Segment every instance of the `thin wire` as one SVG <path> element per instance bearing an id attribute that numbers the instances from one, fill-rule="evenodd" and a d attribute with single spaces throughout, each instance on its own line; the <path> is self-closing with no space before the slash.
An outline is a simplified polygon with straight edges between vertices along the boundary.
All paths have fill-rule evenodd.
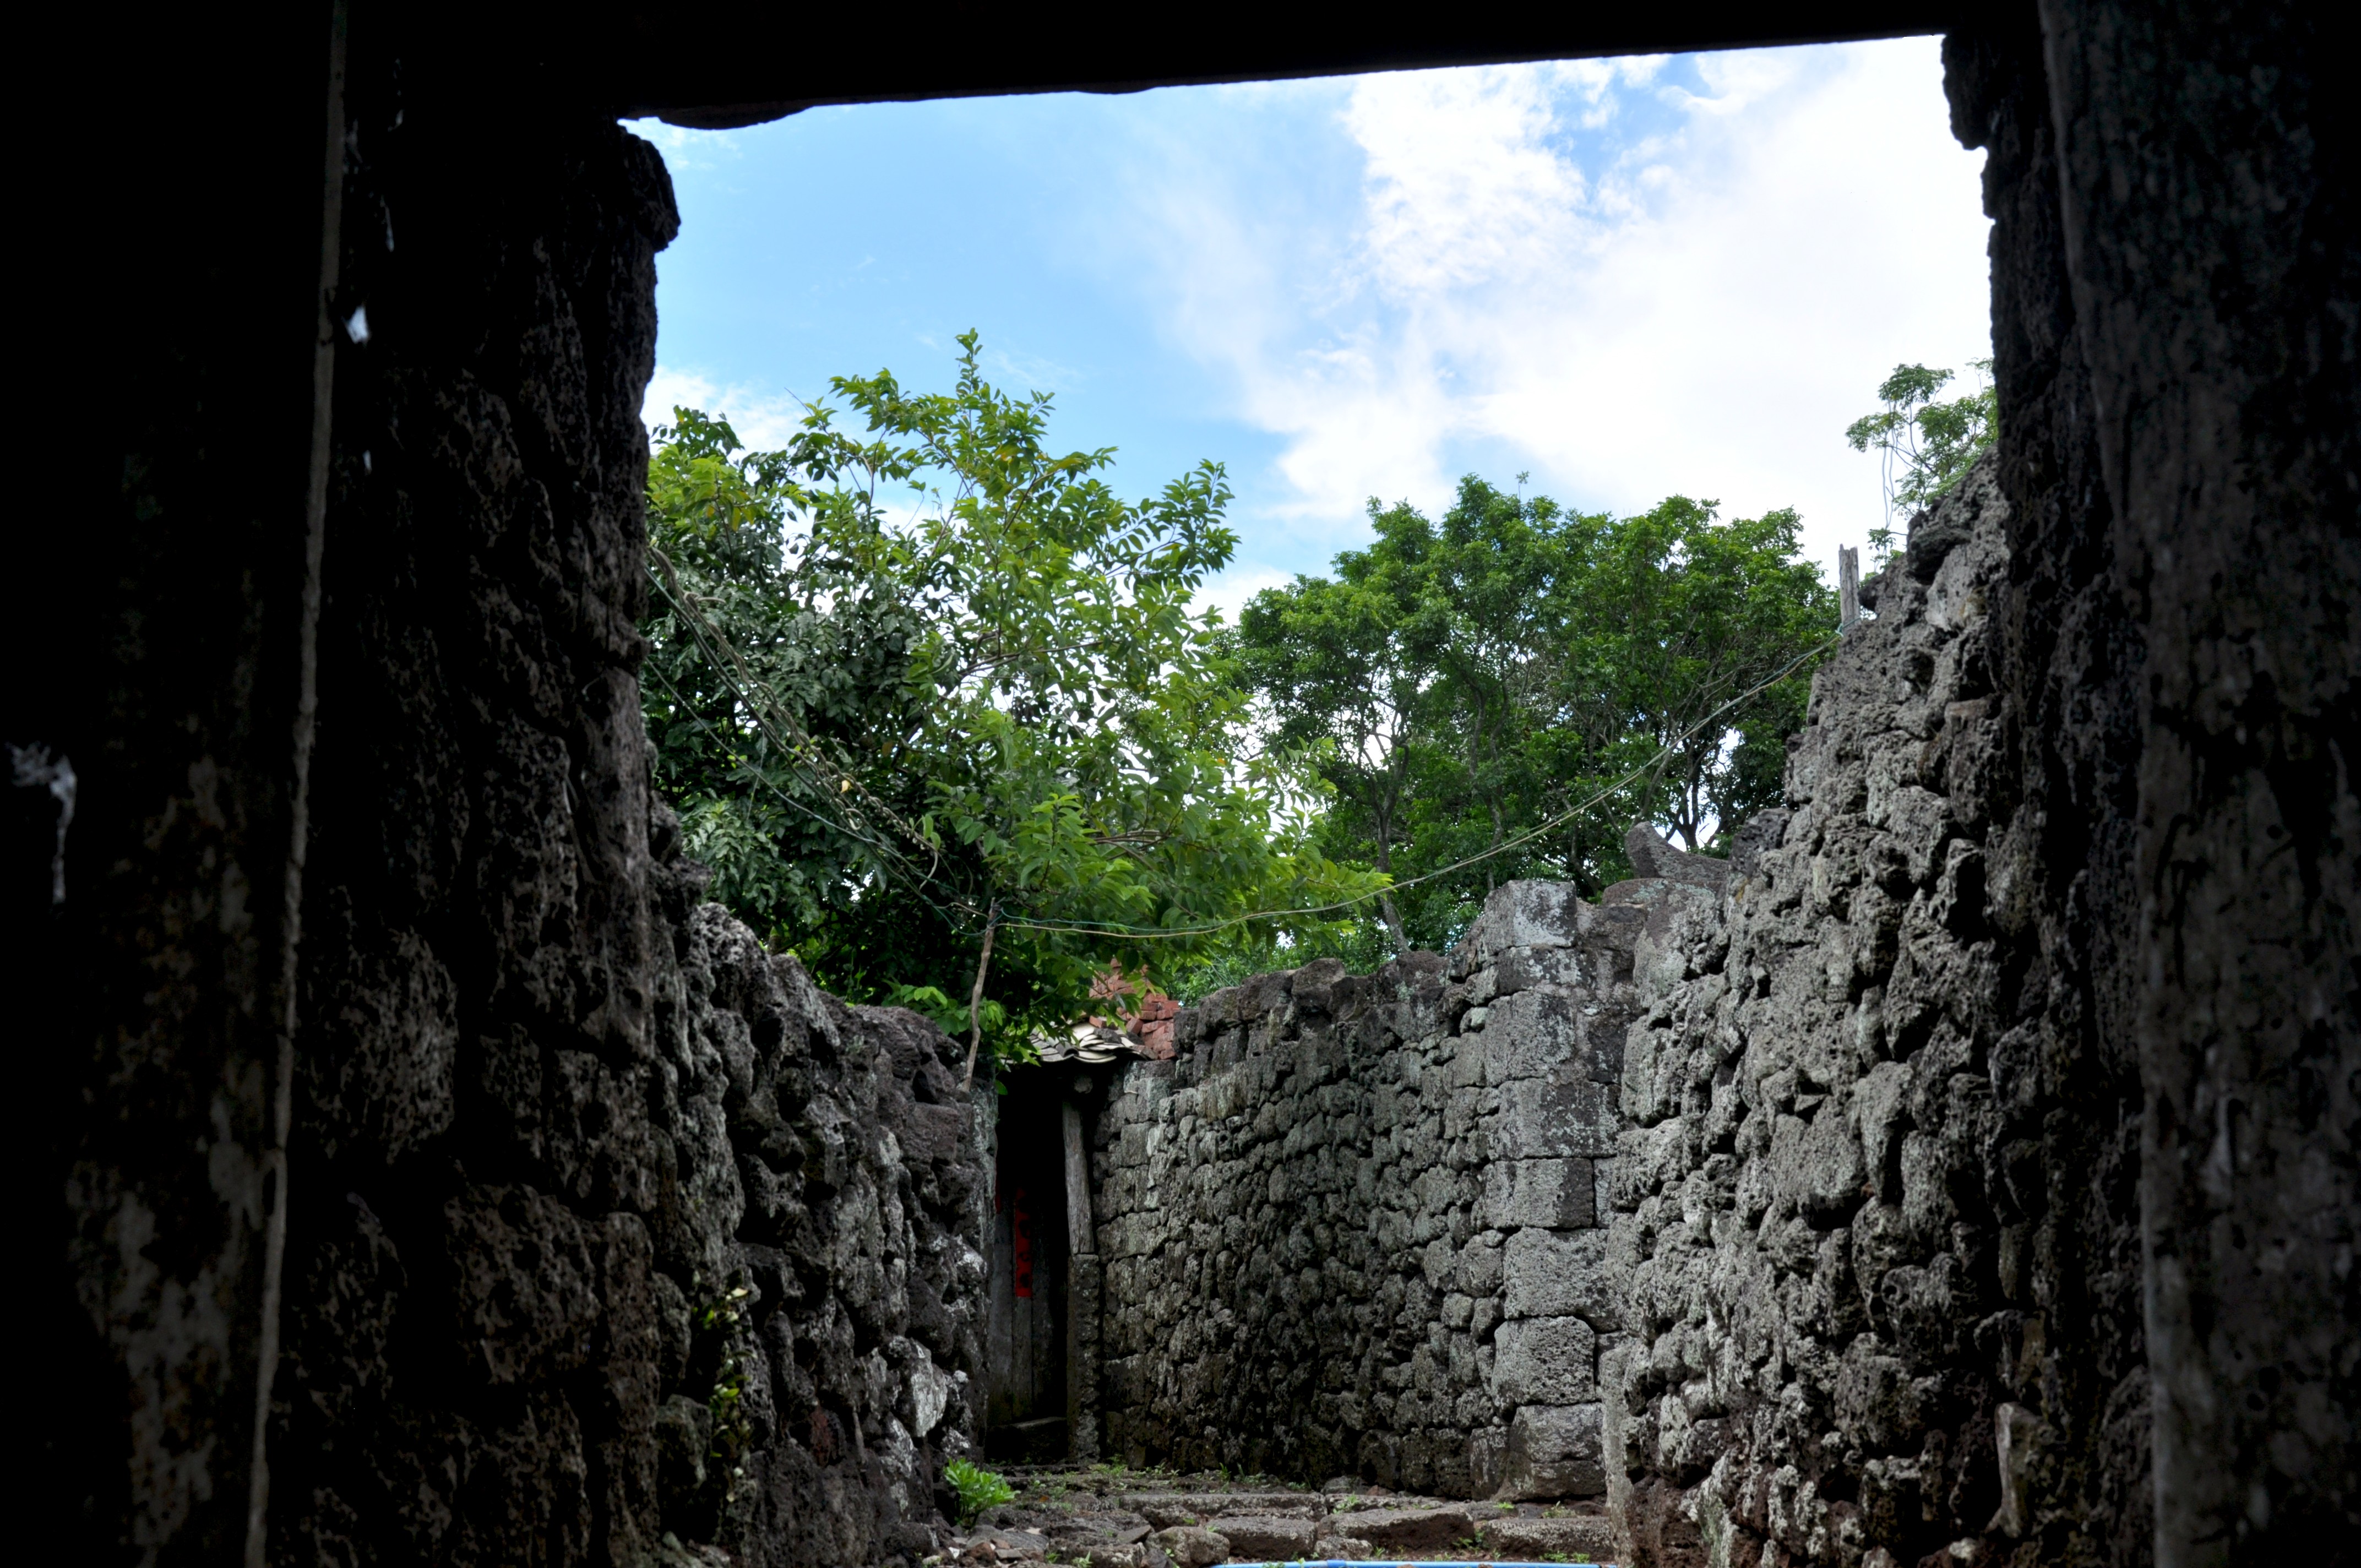
<path id="1" fill-rule="evenodd" d="M 1014 918 L 1003 912 L 996 922 L 1003 927 L 1043 932 L 1137 940 L 1155 940 L 1216 934 L 1255 921 L 1326 914 L 1350 909 L 1388 894 L 1450 876 L 1531 843 L 1616 795 L 1675 755 L 1682 745 L 1732 710 L 1781 682 L 1801 666 L 1838 645 L 1843 639 L 1840 631 L 1795 657 L 1780 669 L 1677 733 L 1645 762 L 1577 804 L 1510 839 L 1448 865 L 1350 897 L 1323 905 L 1256 910 L 1207 924 L 1179 927 L 1145 927 L 1115 922 L 1064 921 Z M 724 682 L 761 722 L 762 711 L 730 678 L 719 657 L 707 645 L 701 626 L 725 645 L 751 681 L 760 684 L 734 648 L 718 630 L 704 626 L 702 616 L 686 608 L 651 565 L 650 575 L 685 620 L 694 620 L 691 631 Z M 915 841 L 924 844 L 894 813 L 878 803 L 892 821 Z M 841 829 L 883 851 L 886 847 L 846 827 Z M 926 894 L 922 884 L 910 888 L 939 914 L 945 913 Z M 982 914 L 953 894 L 953 900 L 972 916 Z M 963 923 L 951 923 L 963 935 L 968 928 Z M 851 780 L 865 798 L 870 792 Z M 782 750 L 794 756 L 795 750 L 782 744 Z M 827 821 L 797 804 L 817 820 Z M 899 851 L 887 851 L 900 861 Z"/>
<path id="2" fill-rule="evenodd" d="M 1004 925 L 1038 930 L 1151 939 L 1167 937 L 1207 935 L 1255 920 L 1326 913 L 1348 908 L 1389 894 L 1449 876 L 1529 843 L 1613 795 L 1675 754 L 1680 745 L 1729 712 L 1777 684 L 1805 663 L 1836 646 L 1842 639 L 1839 633 L 1795 658 L 1778 671 L 1686 729 L 1644 762 L 1580 803 L 1499 846 L 1421 875 L 1389 883 L 1386 887 L 1327 905 L 1253 912 L 1205 926 L 1188 927 L 1141 927 L 1113 923 L 1067 922 L 1025 922 L 1003 918 Z"/>
<path id="3" fill-rule="evenodd" d="M 728 685 L 721 659 L 707 641 L 708 632 L 730 652 L 730 660 L 752 685 L 763 685 L 741 652 L 707 621 L 692 601 L 686 601 L 664 578 L 673 570 L 668 556 L 651 545 L 649 554 L 664 567 L 662 575 L 651 564 L 650 577 L 680 616 L 689 622 L 691 633 Z M 910 841 L 933 851 L 932 842 L 907 824 L 886 803 L 875 797 L 849 768 L 840 764 L 835 769 L 840 792 L 856 791 Z M 777 705 L 773 696 L 771 717 L 782 723 L 808 751 L 819 754 L 822 764 L 828 762 L 818 742 Z M 733 684 L 733 693 L 761 718 L 757 705 Z M 792 755 L 798 750 L 772 737 L 773 740 Z"/>
<path id="4" fill-rule="evenodd" d="M 968 922 L 955 919 L 928 895 L 926 889 L 939 883 L 931 872 L 917 872 L 912 862 L 895 848 L 858 829 L 848 820 L 826 817 L 796 799 L 766 774 L 756 774 L 782 800 L 822 826 L 842 833 L 873 849 L 882 858 L 878 863 L 879 873 L 892 879 L 897 869 L 911 891 L 946 919 L 955 931 L 964 935 L 969 928 Z M 783 740 L 767 724 L 764 705 L 757 703 L 731 676 L 728 667 L 708 644 L 696 624 L 688 628 L 720 681 L 746 709 L 764 734 L 789 760 L 803 764 L 809 782 L 824 784 L 826 780 L 814 776 L 809 762 L 797 748 Z M 696 710 L 655 665 L 647 665 L 647 669 L 665 689 L 673 701 L 693 716 Z M 982 914 L 956 894 L 946 891 L 950 902 L 972 916 Z M 799 738 L 817 751 L 817 744 L 782 714 L 774 711 L 767 716 L 795 727 Z M 686 621 L 691 614 L 667 588 L 666 596 Z M 824 787 L 816 792 L 822 800 L 833 800 L 837 796 Z M 846 774 L 840 774 L 857 788 L 861 787 Z M 744 669 L 742 654 L 735 661 Z M 727 643 L 716 630 L 713 637 Z"/>
<path id="5" fill-rule="evenodd" d="M 685 622 L 719 678 L 742 704 L 775 746 L 792 761 L 802 764 L 812 782 L 824 784 L 828 781 L 816 775 L 810 753 L 819 753 L 818 765 L 832 767 L 838 790 L 818 789 L 820 797 L 833 801 L 854 790 L 912 842 L 928 850 L 935 864 L 939 865 L 939 850 L 927 837 L 916 831 L 883 801 L 877 799 L 847 766 L 830 763 L 818 742 L 788 716 L 755 674 L 741 652 L 651 568 L 652 578 Z M 830 824 L 884 854 L 906 861 L 899 851 L 844 823 Z M 728 663 L 734 663 L 748 682 L 763 690 L 769 703 L 759 703 L 730 677 Z M 782 740 L 764 721 L 766 718 L 786 727 L 798 745 Z M 730 653 L 726 663 L 708 641 L 708 634 Z M 930 884 L 936 881 L 931 872 L 915 873 L 920 882 Z M 651 551 L 669 569 L 670 564 L 661 551 Z"/>
<path id="6" fill-rule="evenodd" d="M 826 828 L 840 831 L 875 848 L 884 848 L 842 822 L 830 819 L 808 808 L 766 774 L 756 773 L 760 781 L 785 803 Z M 928 894 L 926 878 L 909 878 L 906 889 L 941 917 L 955 935 L 968 935 L 972 927 Z M 661 670 L 648 664 L 647 673 L 653 674 L 675 703 L 693 714 L 694 710 Z M 881 862 L 876 866 L 881 878 L 889 882 L 895 881 L 894 867 Z M 953 894 L 952 901 L 972 915 L 976 913 Z"/>

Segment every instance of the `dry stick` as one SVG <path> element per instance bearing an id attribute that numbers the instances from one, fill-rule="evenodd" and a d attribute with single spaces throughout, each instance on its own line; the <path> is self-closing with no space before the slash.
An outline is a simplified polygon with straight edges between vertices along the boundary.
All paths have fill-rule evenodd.
<path id="1" fill-rule="evenodd" d="M 962 1099 L 966 1098 L 971 1090 L 981 1038 L 980 1004 L 997 925 L 998 905 L 996 902 L 991 906 L 971 996 L 971 1038 L 962 1081 Z"/>

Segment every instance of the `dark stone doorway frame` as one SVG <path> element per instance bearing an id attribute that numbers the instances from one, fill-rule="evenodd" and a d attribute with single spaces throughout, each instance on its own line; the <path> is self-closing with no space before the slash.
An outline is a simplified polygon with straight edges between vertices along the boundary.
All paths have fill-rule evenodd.
<path id="1" fill-rule="evenodd" d="M 810 103 L 1219 80 L 1943 30 L 1949 24 L 1956 128 L 1995 154 L 1995 308 L 2013 500 L 2039 521 L 2061 592 L 2035 598 L 2034 644 L 2075 650 L 2044 678 L 2142 649 L 2145 681 L 2100 699 L 2062 685 L 2025 739 L 2077 826 L 2059 849 L 2124 874 L 2114 894 L 2059 889 L 2089 988 L 2126 1018 L 2142 1094 L 2143 1202 L 2159 1391 L 2158 1557 L 2169 1563 L 2256 1561 L 2354 1520 L 2355 1299 L 2334 1263 L 2361 1206 L 2356 1141 L 2356 645 L 2361 569 L 2352 98 L 2324 60 L 2324 7 L 2047 3 L 1973 15 L 1820 5 L 1422 21 L 1373 38 L 1259 13 L 1203 13 L 1116 38 L 1087 13 L 1035 16 L 1022 33 L 975 9 L 913 20 L 883 49 L 840 10 L 814 27 L 751 6 L 682 20 L 671 10 L 355 6 L 355 29 L 458 161 L 475 143 L 590 148 L 622 113 L 743 125 Z M 276 1088 L 294 923 L 272 895 L 306 860 L 303 726 L 317 363 L 360 298 L 321 290 L 329 5 L 290 3 L 222 16 L 81 11 L 22 39 L 30 108 L 71 141 L 29 169 L 29 366 L 63 367 L 65 390 L 22 423 L 49 460 L 33 463 L 10 609 L 22 652 L 5 738 L 71 757 L 80 784 L 63 909 L 10 863 L 11 1018 L 31 1042 L 16 1223 L 37 1274 L 34 1407 L 63 1412 L 23 1474 L 105 1556 L 128 1533 L 169 1562 L 223 1560 L 254 1549 L 272 1509 L 247 1460 L 275 1320 L 267 1217 L 285 1212 Z M 113 1251 L 59 1192 L 131 1194 L 161 1222 L 158 1239 Z M 166 1298 L 192 1300 L 191 1351 L 131 1365 L 125 1350 Z M 208 1453 L 204 1485 L 167 1507 L 126 1479 L 186 1469 L 185 1439 Z M 13 794 L 11 846 L 49 842 L 53 808 Z M 127 1412 L 167 1394 L 167 1429 L 132 1431 Z"/>

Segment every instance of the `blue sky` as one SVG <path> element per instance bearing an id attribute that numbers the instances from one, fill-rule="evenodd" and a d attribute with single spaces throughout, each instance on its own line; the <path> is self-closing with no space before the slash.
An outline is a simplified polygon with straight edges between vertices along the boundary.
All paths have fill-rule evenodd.
<path id="1" fill-rule="evenodd" d="M 831 376 L 890 367 L 907 386 L 948 387 L 960 331 L 979 329 L 994 379 L 1055 393 L 1060 445 L 1118 447 L 1117 487 L 1144 495 L 1208 456 L 1229 467 L 1239 559 L 1208 598 L 1224 605 L 1364 542 L 1368 496 L 1440 507 L 1463 472 L 1542 490 L 1579 508 L 1635 511 L 1673 492 L 1719 499 L 1728 516 L 1796 505 L 1816 560 L 1882 520 L 1876 465 L 1840 439 L 1888 369 L 1904 359 L 1958 367 L 1990 352 L 1981 158 L 1950 139 L 1933 38 L 1848 46 L 1401 73 L 1294 82 L 826 108 L 732 133 L 636 125 L 664 154 L 684 216 L 681 236 L 659 258 L 659 367 L 647 401 L 652 422 L 678 401 L 728 413 L 755 444 L 774 444 Z"/>

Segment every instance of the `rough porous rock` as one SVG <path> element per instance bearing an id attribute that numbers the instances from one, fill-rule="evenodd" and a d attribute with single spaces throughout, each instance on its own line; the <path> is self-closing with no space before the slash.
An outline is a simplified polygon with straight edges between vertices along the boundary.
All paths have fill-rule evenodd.
<path id="1" fill-rule="evenodd" d="M 1311 1554 L 1318 1526 L 1310 1517 L 1224 1515 L 1211 1519 L 1206 1527 L 1225 1540 L 1234 1557 L 1253 1561 L 1298 1559 Z"/>
<path id="2" fill-rule="evenodd" d="M 1230 1554 L 1230 1542 L 1219 1533 L 1206 1528 L 1184 1525 L 1161 1529 L 1149 1538 L 1149 1544 L 1175 1568 L 1208 1568 L 1226 1562 Z"/>
<path id="3" fill-rule="evenodd" d="M 1365 1561 L 1523 1559 L 1602 1561 L 1612 1532 L 1602 1504 L 1497 1500 L 1484 1504 L 1401 1494 L 1335 1477 L 1320 1491 L 1267 1484 L 1251 1492 L 1238 1490 L 1219 1473 L 1168 1474 L 1155 1492 L 1126 1492 L 1121 1469 L 1098 1464 L 1012 1468 L 1016 1498 L 986 1510 L 971 1533 L 946 1545 L 944 1562 L 962 1563 L 1007 1559 L 1046 1541 L 1050 1561 L 1104 1568 L 1174 1568 L 1180 1553 L 1202 1550 L 1208 1537 L 1224 1543 L 1229 1563 L 1328 1560 Z"/>
<path id="4" fill-rule="evenodd" d="M 1635 878 L 1674 881 L 1716 894 L 1723 890 L 1731 871 L 1731 861 L 1713 856 L 1676 850 L 1648 823 L 1638 823 L 1626 831 L 1625 847 Z"/>
<path id="5" fill-rule="evenodd" d="M 1614 1264 L 1630 1337 L 1602 1357 L 1613 1502 L 1635 1562 L 1749 1563 L 1767 1552 L 1849 1567 L 1874 1550 L 1907 1564 L 1958 1541 L 1996 1556 L 2032 1538 L 2077 1551 L 2132 1500 L 2111 1489 L 2139 1475 L 2146 1406 L 2138 1301 L 2136 1126 L 2123 1115 L 2123 1064 L 2100 1051 L 2092 1014 L 2052 965 L 2105 935 L 2043 900 L 2044 869 L 2029 862 L 2045 802 L 2019 784 L 2013 708 L 1993 691 L 2011 567 L 2008 511 L 1987 458 L 1912 529 L 1911 547 L 1876 583 L 1877 619 L 1859 624 L 1817 676 L 1806 729 L 1791 742 L 1784 807 L 1762 817 L 1745 867 L 1719 898 L 1686 889 L 1653 907 L 1634 957 L 1643 1012 L 1626 1041 L 1620 1096 L 1629 1121 L 1609 1185 Z"/>
<path id="6" fill-rule="evenodd" d="M 30 1495 L 67 1560 L 712 1562 L 651 1499 L 695 1496 L 713 1448 L 689 1288 L 663 1262 L 667 1171 L 710 1203 L 721 1174 L 680 1165 L 671 1110 L 633 1097 L 655 1082 L 686 916 L 650 915 L 663 824 L 629 723 L 639 581 L 637 418 L 653 356 L 653 250 L 671 234 L 654 157 L 615 126 L 617 112 L 749 120 L 797 101 L 1356 66 L 1353 28 L 1303 52 L 1268 28 L 1174 55 L 943 47 L 944 73 L 825 49 L 652 48 L 662 24 L 453 27 L 447 7 L 54 9 L 102 71 L 48 71 L 36 91 L 104 82 L 78 152 L 33 161 L 27 212 L 60 214 L 72 245 L 27 247 L 61 304 L 29 315 L 35 362 L 82 376 L 26 514 L 11 685 L 10 952 L 19 1072 Z M 1876 865 L 1826 855 L 1828 952 L 1880 1006 L 1878 1063 L 1910 1074 L 1773 1100 L 1773 1147 L 1743 1155 L 1804 1225 L 1772 1262 L 1785 1295 L 1752 1309 L 1788 1336 L 1759 1373 L 1775 1395 L 1828 1388 L 1808 1350 L 1874 1332 L 1833 1402 L 1787 1427 L 1718 1410 L 1750 1319 L 1665 1349 L 1655 1459 L 1621 1470 L 1650 1551 L 1911 1567 L 1868 1543 L 1890 1506 L 1938 1564 L 2305 1561 L 2360 1536 L 2353 1216 L 2361 1214 L 2361 249 L 2353 199 L 2353 99 L 2330 5 L 2072 0 L 1952 9 L 1946 82 L 1959 138 L 1985 151 L 2006 576 L 1987 598 L 1989 704 L 1941 729 Z M 1997 983 L 1987 1038 L 1941 1001 L 1990 1102 L 1965 1120 L 1996 1129 L 1972 1169 L 1911 1063 L 1893 1054 L 1905 972 L 1990 944 Z M 1745 1120 L 1732 1071 L 1683 1083 L 1648 1149 L 1679 1177 L 1686 1242 L 1745 1251 L 1715 1207 Z M 1518 1417 L 1498 1431 L 1536 1467 L 1588 1404 L 1562 1386 L 1570 1347 L 1526 1356 Z M 1178 1364 L 1186 1381 L 1142 1376 L 1139 1420 L 1204 1440 L 1227 1320 Z M 1542 53 L 1617 43 L 1582 22 L 1446 21 L 1433 47 Z M 1672 894 L 1633 901 L 1666 923 L 1651 984 L 1761 981 L 1675 927 L 1694 922 Z M 1902 1206 L 1958 1226 L 1951 1262 L 1857 1224 L 1899 1148 Z M 1903 948 L 1982 853 L 1984 933 Z M 1924 587 L 1965 535 L 1943 512 L 1914 530 L 1905 574 Z M 1435 1301 L 1379 1322 L 1387 1299 L 1346 1300 L 1357 1333 L 1416 1341 Z M 1705 1509 L 1725 1451 L 1770 1465 L 1754 1491 Z M 1802 38 L 1846 22 L 1774 5 L 1746 24 Z M 1853 1160 L 1830 1104 L 1899 1143 Z M 1846 1283 L 1870 1328 L 1790 1298 Z M 1766 815 L 1730 875 L 1784 847 Z M 865 1429 L 807 1429 L 816 1464 Z M 913 1373 L 911 1420 L 950 1396 Z M 1571 1214 L 1579 1184 L 1545 1181 L 1543 1207 Z M 350 46 L 337 105 L 324 33 Z"/>
<path id="7" fill-rule="evenodd" d="M 1104 1269 L 1100 1424 L 1106 1451 L 1136 1464 L 1170 1462 L 1311 1478 L 1348 1471 L 1385 1486 L 1453 1497 L 1597 1495 L 1603 1490 L 1597 1355 L 1620 1325 L 1607 1285 L 1598 1190 L 1616 1145 L 1615 1091 L 1631 992 L 1631 948 L 1646 911 L 1617 889 L 1595 907 L 1559 884 L 1520 881 L 1498 888 L 1451 959 L 1413 953 L 1362 978 L 1326 959 L 1219 992 L 1178 1016 L 1176 1061 L 1133 1064 L 1117 1080 L 1092 1131 L 1096 1244 Z"/>
<path id="8" fill-rule="evenodd" d="M 346 196 L 361 234 L 345 273 L 381 331 L 342 375 L 319 655 L 322 689 L 293 1100 L 294 1186 L 270 1444 L 274 1562 L 635 1563 L 673 1541 L 724 1547 L 743 1564 L 909 1561 L 934 1547 L 940 1464 L 970 1444 L 984 1154 L 949 1040 L 910 1014 L 843 1007 L 700 894 L 670 810 L 653 796 L 637 689 L 646 445 L 638 406 L 653 353 L 653 256 L 676 225 L 664 169 L 647 145 L 598 122 L 479 137 L 445 116 L 402 116 L 398 83 L 361 72 L 353 84 L 359 148 Z"/>
<path id="9" fill-rule="evenodd" d="M 1485 1550 L 1494 1556 L 1536 1562 L 1570 1562 L 1595 1563 L 1613 1561 L 1617 1551 L 1611 1521 L 1603 1512 L 1586 1516 L 1557 1518 L 1515 1517 L 1482 1522 L 1480 1537 Z"/>
<path id="10" fill-rule="evenodd" d="M 1317 1518 L 1327 1511 L 1318 1497 L 1298 1492 L 1244 1493 L 1208 1491 L 1124 1496 L 1122 1506 L 1136 1512 L 1158 1529 L 1179 1524 L 1200 1524 L 1217 1515 Z"/>
<path id="11" fill-rule="evenodd" d="M 1381 1551 L 1405 1556 L 1446 1551 L 1475 1537 L 1475 1522 L 1465 1507 L 1384 1507 L 1350 1512 L 1338 1519 L 1338 1526 Z"/>

